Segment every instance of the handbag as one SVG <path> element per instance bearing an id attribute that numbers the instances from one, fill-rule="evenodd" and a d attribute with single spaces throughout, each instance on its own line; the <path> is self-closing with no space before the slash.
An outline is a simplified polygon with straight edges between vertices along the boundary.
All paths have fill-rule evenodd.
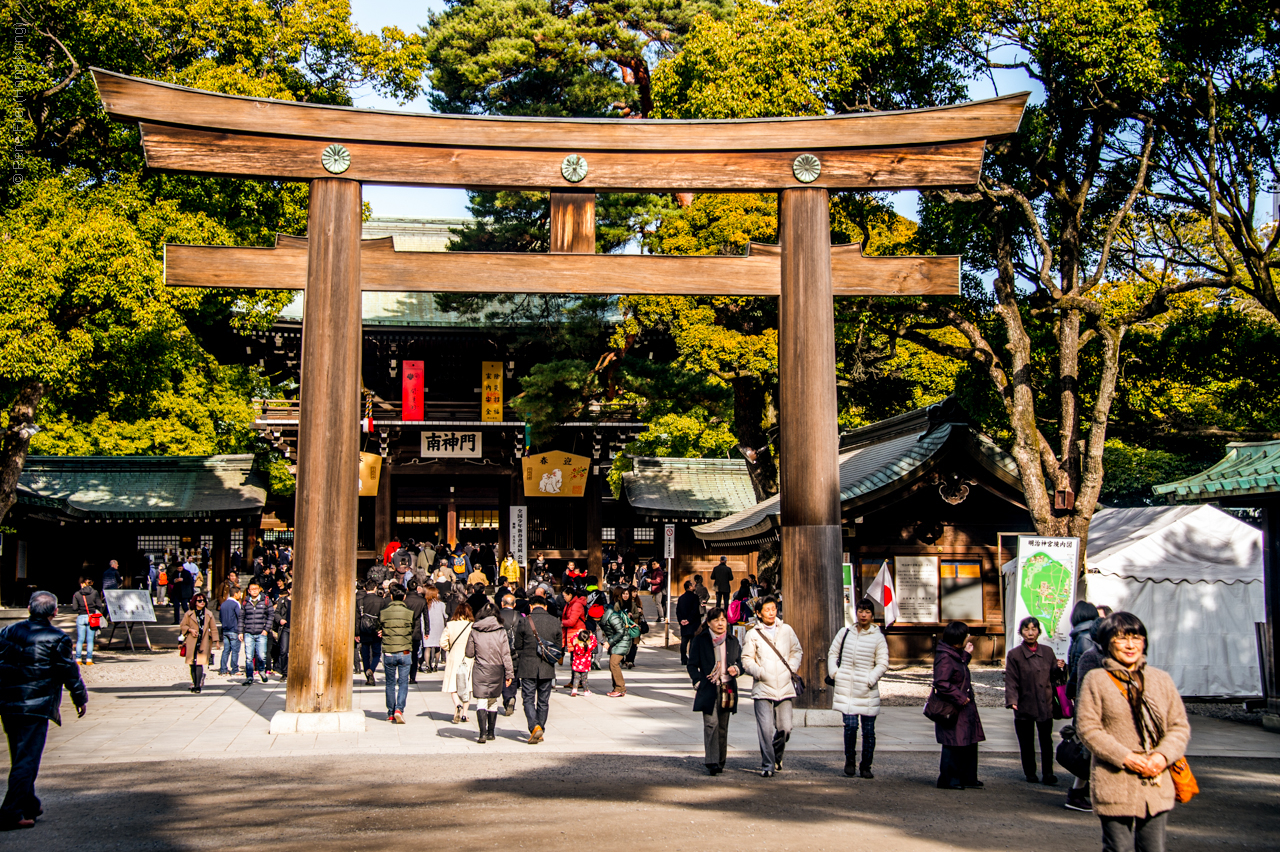
<path id="1" fill-rule="evenodd" d="M 1053 687 L 1054 693 L 1054 698 L 1051 710 L 1053 719 L 1068 719 L 1073 718 L 1074 712 L 1074 706 L 1072 701 L 1067 695 L 1067 686 L 1064 684 Z"/>
<path id="2" fill-rule="evenodd" d="M 87 597 L 82 595 L 82 601 L 86 607 L 86 611 L 88 616 L 88 627 L 95 630 L 101 627 L 101 613 L 91 611 L 88 604 Z"/>
<path id="3" fill-rule="evenodd" d="M 1166 767 L 1173 783 L 1176 802 L 1185 804 L 1200 792 L 1197 782 L 1185 757 L 1181 757 Z M 1128 693 L 1122 681 L 1109 671 L 1108 675 L 1128 701 Z M 1146 709 L 1145 697 L 1143 703 L 1145 712 L 1141 713 L 1143 728 L 1147 727 L 1147 721 L 1150 711 Z M 1148 732 L 1158 734 L 1153 738 L 1157 742 L 1163 738 L 1163 732 L 1157 730 Z M 1157 728 L 1152 717 L 1152 728 Z"/>
<path id="4" fill-rule="evenodd" d="M 957 722 L 960 708 L 955 704 L 938 693 L 936 687 L 933 687 L 924 707 L 922 714 L 935 723 L 943 725 L 951 725 Z"/>
<path id="5" fill-rule="evenodd" d="M 555 666 L 561 662 L 564 655 L 564 648 L 547 640 L 542 640 L 539 636 L 535 622 L 531 617 L 526 618 L 533 631 L 537 644 L 535 650 L 537 657 L 550 665 Z"/>
<path id="6" fill-rule="evenodd" d="M 738 704 L 738 691 L 733 682 L 723 683 L 718 685 L 717 703 L 720 708 L 735 712 Z"/>
<path id="7" fill-rule="evenodd" d="M 1062 728 L 1060 732 L 1062 740 L 1056 748 L 1055 755 L 1057 763 L 1077 778 L 1088 779 L 1091 763 L 1091 754 L 1088 749 L 1076 735 L 1073 726 L 1067 725 Z"/>
<path id="8" fill-rule="evenodd" d="M 795 692 L 795 697 L 799 698 L 804 695 L 806 688 L 803 678 L 792 670 L 787 660 L 770 640 L 765 636 L 763 632 L 759 632 L 760 637 L 774 652 L 784 664 L 790 676 L 792 685 Z"/>
<path id="9" fill-rule="evenodd" d="M 842 665 L 843 649 L 848 638 L 849 628 L 845 627 L 845 632 L 840 644 L 837 661 L 837 671 Z M 835 679 L 833 674 L 828 674 L 824 679 L 825 683 L 830 686 L 835 686 Z"/>

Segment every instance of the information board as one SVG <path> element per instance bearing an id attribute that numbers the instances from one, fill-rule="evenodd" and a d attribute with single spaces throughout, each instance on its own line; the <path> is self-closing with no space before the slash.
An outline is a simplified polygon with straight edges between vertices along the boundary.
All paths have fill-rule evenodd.
<path id="1" fill-rule="evenodd" d="M 145 589 L 111 589 L 102 591 L 112 622 L 157 622 L 149 591 Z"/>
<path id="2" fill-rule="evenodd" d="M 510 506 L 510 550 L 516 559 L 521 568 L 526 568 L 528 564 L 527 555 L 526 534 L 527 506 Z"/>
<path id="3" fill-rule="evenodd" d="M 1042 630 L 1040 641 L 1050 646 L 1060 659 L 1065 659 L 1070 646 L 1070 612 L 1074 604 L 1079 561 L 1079 537 L 1060 537 L 1018 536 L 1014 614 L 1007 642 L 1011 647 L 1022 640 L 1013 633 L 1024 618 L 1034 616 L 1040 621 Z"/>
<path id="4" fill-rule="evenodd" d="M 939 618 L 939 559 L 935 556 L 894 556 L 894 589 L 896 593 L 901 623 L 937 623 Z"/>

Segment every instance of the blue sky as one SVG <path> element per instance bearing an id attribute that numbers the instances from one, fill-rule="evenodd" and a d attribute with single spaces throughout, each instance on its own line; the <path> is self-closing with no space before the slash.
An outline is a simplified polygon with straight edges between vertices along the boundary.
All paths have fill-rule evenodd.
<path id="1" fill-rule="evenodd" d="M 469 215 L 466 206 L 466 194 L 464 190 L 396 187 L 365 184 L 363 197 L 371 204 L 374 216 L 389 217 L 463 218 Z M 364 31 L 377 31 L 386 26 L 398 26 L 408 33 L 425 23 L 428 11 L 444 9 L 443 0 L 351 0 L 352 20 Z M 995 87 L 989 79 L 977 80 L 970 87 L 971 97 L 979 99 L 1030 89 L 1038 94 L 1040 89 L 1019 71 L 1003 71 L 996 76 Z M 430 111 L 424 97 L 404 106 L 370 91 L 358 91 L 352 94 L 357 107 L 423 112 Z M 914 192 L 893 193 L 889 200 L 901 215 L 915 218 L 918 194 Z"/>

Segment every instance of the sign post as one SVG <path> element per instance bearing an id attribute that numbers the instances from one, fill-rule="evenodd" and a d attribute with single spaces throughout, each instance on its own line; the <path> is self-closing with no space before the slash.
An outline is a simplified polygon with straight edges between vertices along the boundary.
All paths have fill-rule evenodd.
<path id="1" fill-rule="evenodd" d="M 526 533 L 527 505 L 510 506 L 510 520 L 509 524 L 510 534 L 509 546 L 510 550 L 515 557 L 521 570 L 521 585 L 525 582 L 525 575 L 528 562 L 527 558 Z"/>
<path id="2" fill-rule="evenodd" d="M 1041 641 L 1050 646 L 1059 659 L 1066 659 L 1070 645 L 1070 611 L 1075 601 L 1080 539 L 1075 537 L 1018 536 L 1017 557 L 1012 624 L 1006 626 L 1007 642 L 1017 635 L 1017 626 L 1025 617 L 1034 616 L 1041 622 Z"/>

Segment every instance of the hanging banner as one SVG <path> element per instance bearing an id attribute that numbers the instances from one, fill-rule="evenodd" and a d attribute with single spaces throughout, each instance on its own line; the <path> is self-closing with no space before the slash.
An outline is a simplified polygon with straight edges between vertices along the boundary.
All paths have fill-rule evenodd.
<path id="1" fill-rule="evenodd" d="M 407 421 L 420 421 L 425 419 L 424 394 L 424 361 L 418 360 L 411 360 L 402 362 L 403 371 L 402 376 L 402 410 L 401 419 Z"/>
<path id="2" fill-rule="evenodd" d="M 482 422 L 503 422 L 503 363 L 499 361 L 483 361 L 482 366 Z"/>
<path id="3" fill-rule="evenodd" d="M 526 531 L 527 506 L 510 506 L 510 551 L 517 561 L 521 568 L 527 568 L 528 564 L 527 556 Z"/>
<path id="4" fill-rule="evenodd" d="M 424 457 L 477 458 L 482 457 L 482 432 L 440 432 L 423 430 L 420 434 L 420 454 Z"/>
<path id="5" fill-rule="evenodd" d="M 1079 561 L 1079 537 L 1062 537 L 1018 536 L 1017 569 L 1013 618 L 1006 642 L 1010 648 L 1022 640 L 1014 633 L 1022 619 L 1032 615 L 1040 621 L 1042 631 L 1040 640 L 1051 647 L 1059 659 L 1066 659 L 1070 644 L 1070 611 L 1074 604 Z"/>
<path id="6" fill-rule="evenodd" d="M 664 527 L 664 559 L 672 559 L 675 557 L 675 524 L 666 524 Z"/>
<path id="7" fill-rule="evenodd" d="M 894 556 L 894 584 L 899 610 L 899 621 L 906 623 L 937 623 L 939 618 L 939 559 L 935 556 Z"/>
<path id="8" fill-rule="evenodd" d="M 377 496 L 383 458 L 378 454 L 361 452 L 360 456 L 359 469 L 359 497 Z"/>
<path id="9" fill-rule="evenodd" d="M 580 497 L 584 495 L 590 460 L 585 457 L 563 452 L 549 452 L 523 458 L 524 492 L 526 496 L 539 497 Z"/>

